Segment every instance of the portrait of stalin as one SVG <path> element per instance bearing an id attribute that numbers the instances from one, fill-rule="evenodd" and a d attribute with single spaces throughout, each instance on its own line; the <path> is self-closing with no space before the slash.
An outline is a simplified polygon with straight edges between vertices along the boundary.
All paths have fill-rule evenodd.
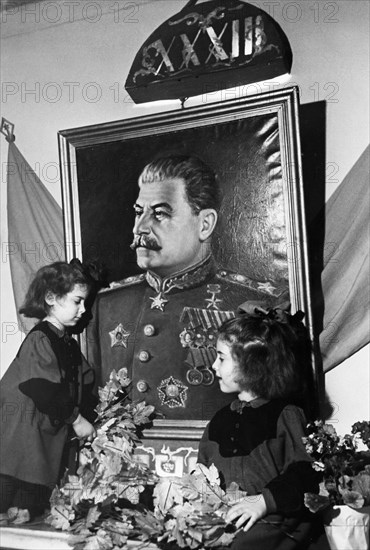
<path id="1" fill-rule="evenodd" d="M 276 298 L 256 285 L 246 274 L 234 273 L 217 265 L 212 253 L 212 236 L 217 223 L 221 202 L 220 191 L 216 175 L 202 160 L 192 156 L 174 155 L 156 159 L 145 166 L 138 180 L 139 192 L 134 206 L 135 212 L 132 247 L 136 252 L 137 264 L 144 272 L 110 284 L 110 289 L 102 289 L 96 298 L 92 321 L 87 329 L 88 359 L 97 372 L 100 385 L 106 382 L 111 371 L 126 367 L 132 380 L 132 399 L 144 400 L 162 413 L 166 420 L 207 420 L 222 406 L 233 398 L 220 392 L 218 381 L 212 369 L 216 354 L 217 329 L 225 320 L 235 316 L 240 306 L 248 301 L 274 305 Z"/>

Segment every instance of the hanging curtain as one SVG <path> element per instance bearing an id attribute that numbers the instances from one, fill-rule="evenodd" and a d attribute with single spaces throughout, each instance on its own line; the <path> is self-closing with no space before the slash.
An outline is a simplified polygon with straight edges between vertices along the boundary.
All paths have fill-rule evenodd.
<path id="1" fill-rule="evenodd" d="M 324 372 L 329 371 L 369 343 L 370 326 L 369 243 L 369 148 L 367 148 L 340 185 L 326 203 L 326 225 L 324 259 L 324 267 L 322 275 L 322 287 L 324 298 L 324 328 L 320 336 L 320 345 L 323 361 Z"/>
<path id="2" fill-rule="evenodd" d="M 13 142 L 9 146 L 7 180 L 8 251 L 15 304 L 17 312 L 23 303 L 26 292 L 34 274 L 41 267 L 56 261 L 65 260 L 62 210 L 27 162 Z M 28 332 L 36 322 L 18 314 L 19 328 L 24 332 Z"/>

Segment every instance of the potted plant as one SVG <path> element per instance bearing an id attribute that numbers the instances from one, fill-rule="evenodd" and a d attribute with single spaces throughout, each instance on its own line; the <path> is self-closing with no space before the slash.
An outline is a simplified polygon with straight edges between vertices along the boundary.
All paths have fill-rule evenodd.
<path id="1" fill-rule="evenodd" d="M 322 421 L 316 421 L 308 425 L 308 435 L 303 439 L 307 452 L 313 458 L 312 468 L 323 473 L 323 479 L 320 485 L 320 494 L 305 493 L 305 504 L 313 513 L 322 512 L 326 532 L 330 546 L 332 550 L 369 550 L 370 500 L 370 421 L 357 422 L 352 426 L 351 433 L 340 437 L 333 426 Z"/>

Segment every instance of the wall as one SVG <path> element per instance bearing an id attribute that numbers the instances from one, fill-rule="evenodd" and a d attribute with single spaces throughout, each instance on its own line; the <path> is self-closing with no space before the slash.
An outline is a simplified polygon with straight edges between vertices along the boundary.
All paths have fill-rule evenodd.
<path id="1" fill-rule="evenodd" d="M 61 204 L 58 169 L 57 132 L 63 129 L 122 119 L 162 111 L 179 108 L 179 102 L 158 103 L 135 106 L 124 89 L 124 83 L 135 54 L 145 39 L 162 22 L 185 6 L 185 0 L 146 1 L 112 0 L 89 1 L 45 0 L 31 5 L 15 8 L 13 2 L 2 13 L 1 43 L 2 115 L 14 123 L 18 147 L 52 194 Z M 305 0 L 288 1 L 284 0 L 260 1 L 254 0 L 254 4 L 264 9 L 278 21 L 289 38 L 294 55 L 292 76 L 288 84 L 299 84 L 302 102 L 327 101 L 327 131 L 326 150 L 327 169 L 326 197 L 330 196 L 368 144 L 369 96 L 367 75 L 369 63 L 368 42 L 369 3 L 362 0 L 340 0 L 329 2 Z M 367 347 L 326 375 L 326 389 L 334 407 L 333 419 L 341 431 L 348 430 L 353 421 L 369 418 L 369 348 Z M 6 370 L 23 337 L 16 327 L 16 317 L 5 245 L 7 237 L 6 220 L 6 167 L 7 143 L 1 138 L 1 164 L 2 168 L 1 209 L 2 260 L 1 265 L 1 346 L 2 372 Z M 242 93 L 239 88 L 189 100 L 188 105 L 236 97 Z M 271 89 L 271 83 L 260 83 L 259 87 L 251 86 L 242 92 L 248 94 Z"/>

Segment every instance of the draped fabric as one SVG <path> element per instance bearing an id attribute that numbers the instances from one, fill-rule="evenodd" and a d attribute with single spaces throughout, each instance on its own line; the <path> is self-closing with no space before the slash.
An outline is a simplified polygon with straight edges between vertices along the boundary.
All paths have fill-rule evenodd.
<path id="1" fill-rule="evenodd" d="M 320 336 L 320 345 L 325 373 L 352 355 L 369 342 L 370 323 L 369 314 L 370 289 L 369 282 L 369 148 L 367 148 L 326 204 L 326 227 L 322 286 L 325 306 L 323 330 Z M 16 308 L 21 306 L 30 281 L 37 269 L 51 262 L 64 259 L 64 247 L 62 210 L 13 143 L 9 143 L 8 168 L 8 197 L 9 257 Z M 20 328 L 26 332 L 33 326 L 33 322 L 19 315 Z"/>
<path id="2" fill-rule="evenodd" d="M 8 254 L 15 302 L 17 313 L 23 302 L 26 292 L 34 274 L 41 267 L 55 261 L 64 260 L 64 243 L 62 210 L 27 162 L 14 143 L 10 143 L 8 155 L 7 191 L 8 227 Z M 18 314 L 19 329 L 27 333 L 34 324 L 34 320 L 28 319 Z"/>
<path id="3" fill-rule="evenodd" d="M 370 204 L 369 187 L 369 147 L 368 147 L 327 202 L 326 207 L 326 225 L 324 259 L 324 267 L 322 275 L 322 287 L 324 298 L 324 328 L 320 336 L 320 345 L 323 361 L 324 372 L 329 371 L 359 350 L 370 341 L 370 318 L 369 307 L 370 303 L 369 250 L 369 208 Z"/>

